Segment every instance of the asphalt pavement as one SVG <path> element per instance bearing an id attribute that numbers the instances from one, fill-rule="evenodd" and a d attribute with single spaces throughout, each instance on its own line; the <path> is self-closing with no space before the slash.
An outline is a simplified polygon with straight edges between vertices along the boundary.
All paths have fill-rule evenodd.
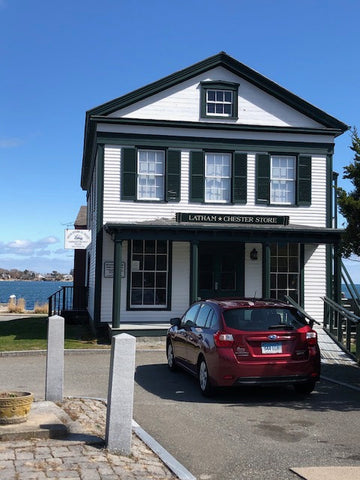
<path id="1" fill-rule="evenodd" d="M 36 478 L 72 478 L 82 480 L 189 478 L 204 480 L 256 479 L 261 480 L 303 478 L 309 480 L 360 480 L 360 453 L 356 425 L 359 410 L 360 370 L 358 366 L 341 355 L 323 359 L 322 380 L 310 400 L 299 401 L 287 390 L 280 393 L 246 392 L 240 390 L 242 397 L 226 392 L 216 399 L 205 401 L 199 394 L 195 380 L 182 373 L 173 375 L 166 369 L 164 344 L 153 345 L 137 342 L 137 362 L 134 409 L 134 417 L 141 425 L 134 424 L 133 463 L 127 458 L 109 454 L 104 447 L 104 433 L 96 430 L 99 441 L 94 444 L 80 437 L 63 440 L 27 440 L 0 443 L 0 477 L 5 480 Z M 83 397 L 67 399 L 63 410 L 79 409 L 79 401 L 85 411 L 75 420 L 82 435 L 94 434 L 94 429 L 104 428 L 105 399 L 107 395 L 108 371 L 110 356 L 110 350 L 65 352 L 65 397 Z M 39 405 L 44 403 L 44 385 L 46 357 L 43 352 L 1 353 L 0 383 L 3 389 L 32 390 Z M 229 451 L 220 462 L 216 462 L 216 446 L 226 436 L 232 437 L 227 445 L 242 445 L 237 460 L 232 460 Z M 204 438 L 201 433 L 204 412 L 208 415 L 213 413 L 221 424 L 213 426 L 212 437 Z M 202 463 L 206 455 L 216 466 L 210 470 Z M 339 434 L 336 421 L 341 421 L 347 437 Z M 285 457 L 296 458 L 292 453 L 298 451 L 298 462 L 288 463 Z M 259 448 L 262 454 L 258 465 L 248 459 L 257 457 Z M 180 470 L 174 472 L 163 461 L 177 466 Z M 234 418 L 239 420 L 239 430 L 233 430 Z M 204 451 L 204 458 L 197 454 L 197 449 Z M 289 415 L 292 423 L 283 415 Z M 281 473 L 277 472 L 276 461 Z M 325 462 L 320 464 L 317 457 Z"/>

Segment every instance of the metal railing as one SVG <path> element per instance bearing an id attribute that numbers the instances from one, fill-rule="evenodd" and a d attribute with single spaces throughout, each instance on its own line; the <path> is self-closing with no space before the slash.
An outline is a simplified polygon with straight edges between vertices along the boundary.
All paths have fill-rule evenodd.
<path id="1" fill-rule="evenodd" d="M 66 310 L 67 312 L 74 311 L 82 311 L 86 310 L 87 300 L 87 288 L 85 287 L 64 286 L 48 298 L 48 306 L 49 316 L 56 315 L 62 315 Z"/>
<path id="2" fill-rule="evenodd" d="M 286 301 L 295 307 L 309 320 L 309 323 L 312 329 L 314 323 L 321 325 L 320 322 L 317 321 L 312 317 L 293 299 L 289 296 L 286 295 L 285 297 Z"/>
<path id="3" fill-rule="evenodd" d="M 360 315 L 360 295 L 347 270 L 343 262 L 341 262 L 341 271 L 342 279 L 349 293 L 350 297 L 348 300 L 351 306 L 351 307 L 356 315 Z"/>
<path id="4" fill-rule="evenodd" d="M 349 354 L 358 362 L 360 362 L 360 317 L 357 315 L 347 310 L 347 309 L 325 296 L 321 298 L 324 302 L 324 329 L 336 342 L 339 346 Z"/>

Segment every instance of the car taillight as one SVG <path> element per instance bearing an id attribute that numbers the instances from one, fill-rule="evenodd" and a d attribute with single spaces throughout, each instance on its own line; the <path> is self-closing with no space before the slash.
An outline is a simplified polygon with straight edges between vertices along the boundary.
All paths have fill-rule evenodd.
<path id="1" fill-rule="evenodd" d="M 309 346 L 315 346 L 317 343 L 317 333 L 313 330 L 309 332 L 306 332 L 306 339 L 308 343 Z"/>
<path id="2" fill-rule="evenodd" d="M 232 334 L 228 334 L 224 332 L 219 331 L 214 334 L 214 341 L 216 346 L 219 347 L 231 347 L 234 341 L 233 335 Z"/>

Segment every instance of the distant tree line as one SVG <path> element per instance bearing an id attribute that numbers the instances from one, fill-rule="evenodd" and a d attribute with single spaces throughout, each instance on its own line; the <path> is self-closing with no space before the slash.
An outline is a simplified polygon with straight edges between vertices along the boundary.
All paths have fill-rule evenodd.
<path id="1" fill-rule="evenodd" d="M 0 268 L 0 280 L 24 280 L 37 281 L 35 280 L 42 281 L 62 281 L 65 277 L 69 277 L 69 275 L 63 274 L 54 270 L 50 273 L 45 274 L 43 275 L 27 269 L 23 271 L 16 269 L 9 269 L 11 270 Z M 71 271 L 70 276 L 73 272 Z"/>

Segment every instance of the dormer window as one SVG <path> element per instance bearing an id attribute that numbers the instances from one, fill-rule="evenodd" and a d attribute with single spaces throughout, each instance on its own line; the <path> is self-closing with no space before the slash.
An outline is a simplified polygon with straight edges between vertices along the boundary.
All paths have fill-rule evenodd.
<path id="1" fill-rule="evenodd" d="M 217 82 L 209 81 L 201 83 L 201 117 L 210 118 L 225 118 L 236 119 L 238 116 L 237 107 L 238 87 L 240 85 L 228 82 Z"/>

